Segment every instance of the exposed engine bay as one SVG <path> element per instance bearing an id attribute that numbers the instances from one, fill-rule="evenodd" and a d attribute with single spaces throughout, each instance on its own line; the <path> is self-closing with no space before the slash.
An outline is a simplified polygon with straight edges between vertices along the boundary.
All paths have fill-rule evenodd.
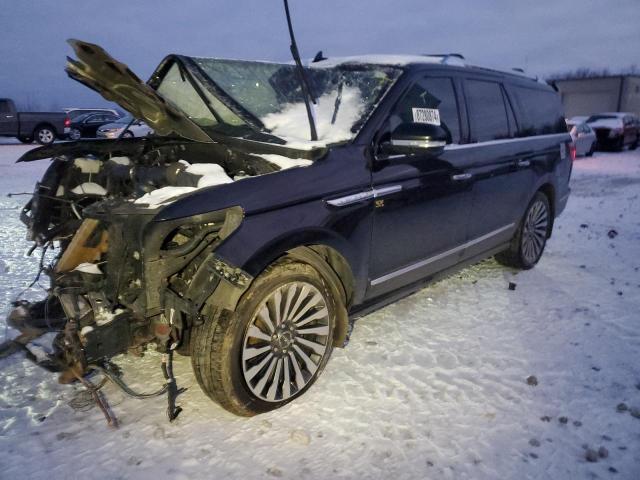
<path id="1" fill-rule="evenodd" d="M 258 156 L 230 150 L 219 145 L 162 139 L 146 139 L 112 143 L 107 152 L 77 155 L 91 148 L 91 141 L 43 148 L 38 157 L 59 150 L 20 216 L 28 229 L 28 238 L 44 251 L 53 249 L 55 256 L 51 265 L 41 264 L 41 273 L 49 276 L 50 286 L 47 299 L 36 303 L 18 302 L 9 319 L 10 324 L 21 331 L 60 330 L 54 344 L 56 353 L 49 361 L 50 369 L 61 372 L 60 381 L 64 383 L 80 379 L 92 368 L 106 369 L 110 357 L 127 352 L 140 356 L 151 342 L 162 354 L 178 350 L 188 354 L 189 330 L 198 322 L 210 291 L 201 287 L 221 280 L 240 285 L 251 280 L 241 271 L 231 269 L 215 257 L 215 246 L 241 224 L 243 212 L 240 206 L 161 223 L 153 220 L 156 214 L 179 197 L 197 190 L 277 171 L 282 167 Z M 32 160 L 37 153 L 30 152 L 25 160 Z M 308 165 L 310 161 L 300 160 L 299 165 Z"/>

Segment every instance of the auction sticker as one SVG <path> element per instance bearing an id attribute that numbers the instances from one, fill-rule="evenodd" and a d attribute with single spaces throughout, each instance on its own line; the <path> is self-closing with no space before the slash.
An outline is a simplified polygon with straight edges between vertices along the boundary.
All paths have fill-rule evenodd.
<path id="1" fill-rule="evenodd" d="M 412 108 L 413 118 L 414 123 L 422 123 L 440 126 L 441 125 L 439 111 L 438 109 L 422 108 Z"/>

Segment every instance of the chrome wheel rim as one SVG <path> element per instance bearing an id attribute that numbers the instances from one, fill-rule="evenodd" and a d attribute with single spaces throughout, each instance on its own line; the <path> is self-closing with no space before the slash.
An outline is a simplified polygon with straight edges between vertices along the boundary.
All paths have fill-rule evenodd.
<path id="1" fill-rule="evenodd" d="M 279 286 L 256 309 L 244 335 L 241 360 L 244 379 L 252 394 L 266 402 L 280 402 L 296 396 L 309 384 L 322 364 L 330 346 L 330 322 L 327 301 L 316 287 L 309 283 L 296 281 Z"/>
<path id="2" fill-rule="evenodd" d="M 543 201 L 537 200 L 530 208 L 525 219 L 522 237 L 522 253 L 526 261 L 531 264 L 535 263 L 540 257 L 545 246 L 548 227 L 548 213 L 546 205 Z"/>
<path id="3" fill-rule="evenodd" d="M 72 129 L 69 135 L 71 139 L 76 140 L 81 138 L 81 133 L 80 131 L 76 129 Z"/>
<path id="4" fill-rule="evenodd" d="M 39 140 L 43 143 L 50 143 L 52 142 L 54 138 L 53 133 L 51 130 L 45 129 L 41 129 L 38 134 Z"/>

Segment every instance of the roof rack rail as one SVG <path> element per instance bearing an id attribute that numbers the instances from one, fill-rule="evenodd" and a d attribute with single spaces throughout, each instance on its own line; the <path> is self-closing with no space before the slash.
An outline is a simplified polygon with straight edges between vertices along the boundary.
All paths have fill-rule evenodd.
<path id="1" fill-rule="evenodd" d="M 448 64 L 452 65 L 465 66 L 465 58 L 462 54 L 458 53 L 448 53 L 444 54 L 424 54 L 424 56 L 435 57 L 441 57 L 441 64 Z"/>

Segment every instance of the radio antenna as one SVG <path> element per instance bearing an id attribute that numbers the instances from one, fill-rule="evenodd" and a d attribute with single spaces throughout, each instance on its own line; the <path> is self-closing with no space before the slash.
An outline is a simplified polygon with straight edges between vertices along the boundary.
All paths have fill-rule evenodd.
<path id="1" fill-rule="evenodd" d="M 315 115 L 314 108 L 317 102 L 314 96 L 304 69 L 302 64 L 293 29 L 289 7 L 288 0 L 284 0 L 284 4 L 286 16 L 291 42 L 290 49 L 295 63 L 299 81 L 302 90 L 309 123 L 311 140 L 314 141 L 318 140 L 317 132 L 315 122 Z"/>

